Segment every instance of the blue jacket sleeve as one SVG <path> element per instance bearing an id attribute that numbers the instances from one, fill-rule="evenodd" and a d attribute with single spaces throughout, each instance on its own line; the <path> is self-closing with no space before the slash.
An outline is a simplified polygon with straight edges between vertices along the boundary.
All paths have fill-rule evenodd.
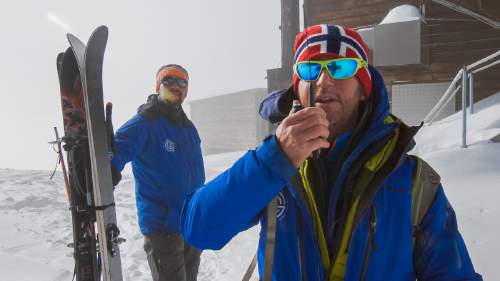
<path id="1" fill-rule="evenodd" d="M 233 164 L 233 166 L 206 184 L 186 198 L 182 212 L 180 229 L 186 241 L 197 248 L 202 249 L 220 249 L 232 239 L 236 234 L 256 224 L 258 215 L 261 211 L 285 186 L 291 177 L 298 171 L 290 162 L 279 146 L 275 137 L 273 136 L 266 139 L 262 145 L 256 149 L 248 152 Z"/>
<path id="2" fill-rule="evenodd" d="M 271 93 L 260 103 L 259 108 L 259 113 L 262 118 L 267 121 L 274 123 L 280 122 L 286 117 L 287 117 L 292 107 L 293 95 L 289 90 L 279 90 Z"/>
<path id="3" fill-rule="evenodd" d="M 415 247 L 415 267 L 418 280 L 429 281 L 447 281 L 458 280 L 463 281 L 482 280 L 482 276 L 475 272 L 474 268 L 467 250 L 466 246 L 458 229 L 455 213 L 445 195 L 441 185 L 436 194 L 433 204 L 424 217 Z"/>
<path id="4" fill-rule="evenodd" d="M 137 115 L 128 121 L 116 132 L 115 137 L 115 152 L 112 159 L 111 163 L 118 171 L 122 171 L 126 163 L 127 163 L 135 159 L 135 158 L 142 150 L 146 142 L 147 138 L 147 134 L 144 121 L 139 115 Z"/>

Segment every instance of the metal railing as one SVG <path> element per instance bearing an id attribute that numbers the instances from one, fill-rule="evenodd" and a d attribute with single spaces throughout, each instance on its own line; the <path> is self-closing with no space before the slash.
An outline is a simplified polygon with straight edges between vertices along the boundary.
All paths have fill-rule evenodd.
<path id="1" fill-rule="evenodd" d="M 499 29 L 500 27 L 500 22 L 497 21 L 493 19 L 489 18 L 463 6 L 453 2 L 446 0 L 431 0 L 434 2 L 451 9 L 455 11 L 472 17 L 477 20 L 489 25 L 494 28 Z"/>
<path id="2" fill-rule="evenodd" d="M 459 70 L 447 89 L 441 98 L 426 116 L 423 120 L 425 124 L 430 125 L 444 108 L 459 91 L 461 88 L 462 98 L 462 146 L 463 148 L 467 147 L 466 138 L 467 114 L 467 97 L 469 100 L 469 113 L 474 114 L 474 75 L 479 72 L 500 64 L 500 50 L 478 61 L 466 66 Z M 461 79 L 461 83 L 457 85 L 457 84 Z"/>

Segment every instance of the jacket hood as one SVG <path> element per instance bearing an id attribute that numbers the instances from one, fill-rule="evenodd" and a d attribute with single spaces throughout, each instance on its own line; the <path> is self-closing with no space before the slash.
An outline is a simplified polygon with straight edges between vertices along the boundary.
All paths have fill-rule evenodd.
<path id="1" fill-rule="evenodd" d="M 384 80 L 380 74 L 373 66 L 369 65 L 369 71 L 372 77 L 372 92 L 371 96 L 373 104 L 372 112 L 369 123 L 371 125 L 373 125 L 383 121 L 390 113 L 390 106 L 387 91 Z"/>

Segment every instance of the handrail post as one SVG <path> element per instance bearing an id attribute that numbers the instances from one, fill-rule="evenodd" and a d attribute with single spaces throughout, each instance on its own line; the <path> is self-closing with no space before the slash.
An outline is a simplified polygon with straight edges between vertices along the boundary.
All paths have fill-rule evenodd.
<path id="1" fill-rule="evenodd" d="M 472 72 L 468 74 L 469 92 L 469 112 L 471 116 L 474 112 L 474 75 Z"/>
<path id="2" fill-rule="evenodd" d="M 455 87 L 455 83 L 457 83 L 462 75 L 462 108 L 465 108 L 463 114 L 463 135 L 462 146 L 466 148 L 466 118 L 467 116 L 465 111 L 468 98 L 470 107 L 469 111 L 471 115 L 474 113 L 474 74 L 494 66 L 500 63 L 500 59 L 495 60 L 495 61 L 484 66 L 480 67 L 489 61 L 500 57 L 500 49 L 498 51 L 492 54 L 469 65 L 464 66 L 457 73 L 447 89 L 441 98 L 424 118 L 424 124 L 430 125 L 434 120 L 442 109 L 458 91 L 460 86 Z"/>
<path id="3" fill-rule="evenodd" d="M 443 95 L 440 99 L 427 115 L 424 119 L 425 124 L 426 123 L 431 124 L 436 117 L 442 109 L 448 103 L 450 99 L 450 95 L 455 95 L 457 91 L 453 90 L 456 89 L 455 84 L 459 81 L 463 71 L 461 68 L 457 73 L 447 89 Z"/>
<path id="4" fill-rule="evenodd" d="M 466 122 L 467 116 L 467 89 L 468 91 L 467 82 L 468 82 L 467 75 L 467 67 L 465 66 L 463 67 L 462 78 L 462 148 L 466 148 L 467 147 L 466 138 L 466 126 L 467 120 Z"/>

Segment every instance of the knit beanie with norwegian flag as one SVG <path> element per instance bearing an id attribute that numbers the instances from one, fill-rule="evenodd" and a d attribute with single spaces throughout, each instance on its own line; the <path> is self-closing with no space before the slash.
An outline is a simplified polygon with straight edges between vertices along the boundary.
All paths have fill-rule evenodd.
<path id="1" fill-rule="evenodd" d="M 297 35 L 295 39 L 294 52 L 295 53 L 293 63 L 295 64 L 299 62 L 310 60 L 318 60 L 340 58 L 359 58 L 368 62 L 368 49 L 358 32 L 353 29 L 336 25 L 330 25 L 322 24 L 308 27 Z M 371 96 L 372 82 L 371 76 L 367 68 L 363 68 L 357 71 L 356 77 L 361 83 L 367 96 Z M 293 76 L 294 89 L 297 94 L 299 78 L 295 72 Z"/>

